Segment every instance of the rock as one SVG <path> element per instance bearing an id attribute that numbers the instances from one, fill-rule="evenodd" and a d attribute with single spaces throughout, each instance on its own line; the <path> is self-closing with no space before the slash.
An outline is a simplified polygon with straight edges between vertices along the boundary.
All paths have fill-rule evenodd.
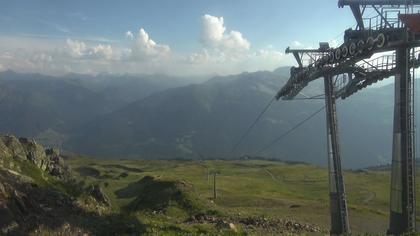
<path id="1" fill-rule="evenodd" d="M 60 154 L 58 149 L 49 149 L 45 150 L 41 145 L 37 144 L 35 140 L 26 138 L 17 138 L 11 135 L 7 135 L 3 136 L 0 136 L 0 159 L 6 158 L 10 158 L 17 159 L 24 161 L 28 161 L 34 164 L 43 171 L 45 171 L 49 174 L 58 177 L 63 178 L 68 175 L 68 168 L 64 164 L 64 162 Z M 14 163 L 10 163 L 11 167 Z"/>
<path id="2" fill-rule="evenodd" d="M 6 149 L 7 151 L 7 148 L 2 138 L 0 136 L 0 159 L 3 160 L 3 159 L 8 157 L 7 154 L 8 156 Z"/>
<path id="3" fill-rule="evenodd" d="M 26 154 L 26 159 L 33 163 L 37 166 L 42 170 L 44 171 L 46 169 L 46 165 L 47 159 L 44 148 L 36 143 L 35 140 L 30 140 L 26 138 L 19 138 L 19 141 Z"/>
<path id="4" fill-rule="evenodd" d="M 6 235 L 11 232 L 15 229 L 19 227 L 18 223 L 16 221 L 12 221 L 11 223 L 3 227 L 1 227 L 1 233 L 5 235 Z"/>
<path id="5" fill-rule="evenodd" d="M 17 207 L 20 212 L 20 213 L 25 214 L 28 212 L 27 205 L 26 207 L 24 196 L 23 196 L 15 190 L 13 192 L 12 198 L 14 202 L 14 203 Z"/>
<path id="6" fill-rule="evenodd" d="M 110 201 L 108 197 L 103 191 L 101 187 L 98 186 L 100 185 L 92 185 L 90 188 L 89 192 L 91 196 L 95 198 L 98 202 L 102 203 L 108 206 L 111 206 Z"/>
<path id="7" fill-rule="evenodd" d="M 263 228 L 263 229 L 277 232 L 282 233 L 287 232 L 300 234 L 306 232 L 321 232 L 322 230 L 318 227 L 313 225 L 307 224 L 303 224 L 290 219 L 270 219 L 263 217 L 250 217 L 244 218 L 239 220 L 239 223 L 243 224 L 248 228 Z"/>
<path id="8" fill-rule="evenodd" d="M 5 186 L 1 183 L 0 184 L 0 195 L 1 195 L 5 196 L 6 194 Z"/>
<path id="9" fill-rule="evenodd" d="M 26 160 L 26 153 L 22 145 L 16 137 L 11 135 L 7 135 L 5 136 L 1 136 L 0 138 L 1 142 L 0 146 L 2 158 L 14 158 L 24 160 Z"/>
<path id="10" fill-rule="evenodd" d="M 45 150 L 46 155 L 49 156 L 60 156 L 60 153 L 58 149 L 56 148 L 49 148 Z"/>
<path id="11" fill-rule="evenodd" d="M 228 223 L 226 221 L 219 219 L 218 221 L 217 219 L 216 226 L 216 227 L 220 229 L 224 228 L 228 228 L 230 227 Z"/>
<path id="12" fill-rule="evenodd" d="M 50 175 L 65 178 L 69 173 L 67 172 L 69 172 L 67 168 L 64 164 L 64 161 L 62 157 L 61 157 L 58 149 L 50 148 L 52 149 L 47 149 L 45 150 L 45 154 L 47 158 L 47 163 L 46 170 Z"/>
<path id="13" fill-rule="evenodd" d="M 233 223 L 229 223 L 229 228 L 235 232 L 237 232 L 237 228 L 236 227 Z"/>

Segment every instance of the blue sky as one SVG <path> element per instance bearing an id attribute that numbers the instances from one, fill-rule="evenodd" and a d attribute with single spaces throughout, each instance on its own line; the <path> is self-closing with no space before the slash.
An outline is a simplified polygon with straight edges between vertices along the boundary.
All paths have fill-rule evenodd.
<path id="1" fill-rule="evenodd" d="M 349 8 L 339 9 L 336 0 L 282 0 L 262 0 L 258 1 L 244 0 L 226 0 L 202 1 L 198 0 L 102 1 L 80 1 L 36 0 L 32 1 L 14 0 L 3 1 L 0 11 L 0 68 L 49 73 L 59 73 L 76 72 L 81 73 L 122 72 L 138 73 L 209 74 L 223 74 L 268 69 L 293 63 L 290 57 L 282 54 L 287 46 L 316 47 L 319 41 L 340 41 L 343 30 L 355 24 Z M 33 57 L 32 62 L 19 62 L 17 61 Z M 48 62 L 54 64 L 54 68 L 48 68 Z"/>

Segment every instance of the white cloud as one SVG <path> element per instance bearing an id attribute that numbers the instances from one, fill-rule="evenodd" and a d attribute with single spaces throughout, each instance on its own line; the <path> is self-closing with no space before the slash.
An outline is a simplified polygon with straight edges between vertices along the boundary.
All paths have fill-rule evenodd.
<path id="1" fill-rule="evenodd" d="M 277 61 L 281 61 L 284 57 L 284 53 L 283 53 L 279 51 L 274 50 L 260 49 L 262 50 L 258 50 L 255 55 L 263 59 Z"/>
<path id="2" fill-rule="evenodd" d="M 121 39 L 126 38 L 125 44 L 117 39 L 110 41 L 93 41 L 86 38 L 53 38 L 30 36 L 13 37 L 9 36 L 0 36 L 0 63 L 3 69 L 11 69 L 20 72 L 36 72 L 55 75 L 69 73 L 69 72 L 94 74 L 103 73 L 162 73 L 181 76 L 192 76 L 197 75 L 204 76 L 217 74 L 221 75 L 262 70 L 272 70 L 278 67 L 293 63 L 288 57 L 271 45 L 263 48 L 251 50 L 251 44 L 240 32 L 226 29 L 223 18 L 209 15 L 205 15 L 201 17 L 202 23 L 201 39 L 202 47 L 192 51 L 172 51 L 169 45 L 161 43 L 153 38 L 141 27 L 138 32 L 128 31 L 121 35 Z"/>
<path id="3" fill-rule="evenodd" d="M 224 21 L 223 17 L 217 17 L 205 14 L 202 18 L 202 39 L 205 44 L 215 46 L 222 41 L 224 33 L 226 29 L 224 26 Z"/>
<path id="4" fill-rule="evenodd" d="M 92 48 L 92 49 L 89 53 L 89 55 L 93 56 L 107 59 L 111 59 L 113 55 L 113 51 L 111 46 L 109 45 L 104 45 L 100 44 L 96 46 Z"/>
<path id="5" fill-rule="evenodd" d="M 127 31 L 125 35 L 127 39 L 132 40 L 134 38 L 134 34 L 130 31 Z"/>
<path id="6" fill-rule="evenodd" d="M 171 50 L 169 46 L 162 44 L 158 44 L 153 40 L 149 36 L 147 32 L 142 28 L 141 28 L 138 33 L 137 37 L 134 40 L 129 52 L 130 58 L 136 60 L 159 59 L 167 59 L 170 55 Z"/>
<path id="7" fill-rule="evenodd" d="M 113 55 L 113 51 L 111 45 L 107 45 L 99 44 L 95 46 L 91 47 L 88 47 L 85 42 L 76 40 L 67 39 L 67 46 L 69 50 L 70 55 L 77 58 L 98 58 L 111 59 Z"/>
<path id="8" fill-rule="evenodd" d="M 76 40 L 67 39 L 67 45 L 71 55 L 74 57 L 82 57 L 85 53 L 87 49 L 86 45 L 84 42 Z"/>
<path id="9" fill-rule="evenodd" d="M 210 58 L 208 51 L 205 49 L 204 48 L 201 52 L 193 53 L 191 53 L 188 57 L 187 62 L 194 64 L 200 64 L 208 62 Z"/>
<path id="10" fill-rule="evenodd" d="M 235 31 L 231 31 L 226 34 L 226 29 L 224 25 L 224 21 L 223 17 L 219 17 L 213 16 L 207 14 L 202 17 L 202 30 L 201 39 L 203 43 L 206 47 L 215 48 L 225 52 L 233 52 L 248 51 L 250 48 L 250 42 L 242 36 L 241 32 Z"/>
<path id="11" fill-rule="evenodd" d="M 51 74 L 56 74 L 52 71 L 58 69 L 62 74 L 64 67 L 59 68 L 56 66 L 60 64 L 61 60 L 58 56 L 58 52 L 55 57 L 54 52 L 49 52 L 35 51 L 33 52 L 21 50 L 22 51 L 4 52 L 0 54 L 0 62 L 4 65 L 4 69 L 10 69 L 15 70 L 19 72 L 37 72 Z M 63 66 L 66 63 L 62 63 Z"/>

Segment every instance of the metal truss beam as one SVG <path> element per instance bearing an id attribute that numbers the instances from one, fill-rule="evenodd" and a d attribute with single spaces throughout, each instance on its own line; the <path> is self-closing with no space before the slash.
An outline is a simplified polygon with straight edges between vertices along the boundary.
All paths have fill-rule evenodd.
<path id="1" fill-rule="evenodd" d="M 400 5 L 420 5 L 420 0 L 339 0 L 338 6 L 341 7 L 352 5 L 377 5 L 381 5 L 379 6 L 386 5 L 393 5 L 391 6 Z"/>
<path id="2" fill-rule="evenodd" d="M 357 28 L 360 29 L 364 29 L 363 14 L 361 10 L 359 5 L 351 4 L 350 7 L 355 18 L 357 23 Z"/>
<path id="3" fill-rule="evenodd" d="M 420 5 L 420 0 L 339 0 L 339 7 L 350 6 L 356 19 L 358 26 L 356 30 L 350 29 L 345 32 L 343 44 L 337 48 L 330 48 L 324 51 L 316 50 L 308 52 L 287 49 L 285 53 L 293 53 L 298 61 L 299 68 L 292 67 L 290 78 L 276 95 L 277 99 L 291 100 L 297 96 L 310 82 L 319 78 L 324 77 L 328 143 L 328 153 L 330 193 L 331 234 L 335 235 L 349 233 L 349 227 L 346 198 L 343 177 L 341 169 L 341 161 L 337 125 L 337 120 L 335 102 L 338 97 L 345 98 L 378 81 L 395 75 L 395 95 L 393 147 L 391 181 L 390 223 L 388 233 L 399 234 L 415 231 L 415 179 L 414 110 L 413 104 L 414 92 L 413 80 L 410 76 L 410 68 L 417 68 L 420 64 L 420 55 L 409 56 L 410 50 L 420 46 L 420 33 L 416 30 L 418 23 L 406 26 L 399 10 L 404 9 L 406 14 L 410 8 L 412 13 L 414 6 Z M 396 55 L 392 62 L 386 61 L 385 66 L 365 61 L 376 53 L 396 51 Z M 364 24 L 363 15 L 367 7 L 372 7 L 378 14 L 380 24 Z M 349 75 L 349 80 L 342 78 L 341 88 L 334 92 L 333 76 L 339 76 L 344 74 Z M 309 65 L 303 65 L 302 58 L 303 53 L 318 53 Z M 389 8 L 398 13 L 398 17 L 389 16 L 387 10 Z M 411 14 L 411 21 L 416 18 Z M 361 62 L 366 62 L 362 66 Z"/>

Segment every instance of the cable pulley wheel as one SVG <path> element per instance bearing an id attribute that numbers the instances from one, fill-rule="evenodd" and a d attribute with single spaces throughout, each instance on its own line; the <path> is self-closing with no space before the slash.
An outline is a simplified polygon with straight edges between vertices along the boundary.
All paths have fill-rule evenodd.
<path id="1" fill-rule="evenodd" d="M 361 41 L 358 41 L 357 46 L 357 50 L 360 54 L 361 53 L 364 51 L 365 42 L 363 40 L 359 40 Z"/>
<path id="2" fill-rule="evenodd" d="M 340 48 L 337 48 L 335 52 L 335 60 L 337 60 L 337 61 L 341 59 L 341 57 L 342 53 Z"/>
<path id="3" fill-rule="evenodd" d="M 352 56 L 356 54 L 356 49 L 357 47 L 355 43 L 351 43 L 349 47 L 349 51 L 348 49 L 350 55 Z"/>
<path id="4" fill-rule="evenodd" d="M 374 47 L 374 43 L 375 39 L 374 41 L 373 37 L 368 37 L 367 41 L 366 42 L 367 48 L 370 52 Z"/>
<path id="5" fill-rule="evenodd" d="M 384 34 L 382 33 L 380 33 L 376 38 L 376 47 L 379 48 L 383 48 L 385 46 L 386 42 L 386 38 Z"/>
<path id="6" fill-rule="evenodd" d="M 341 53 L 343 58 L 347 57 L 348 55 L 348 50 L 347 46 L 343 46 L 341 49 Z"/>

